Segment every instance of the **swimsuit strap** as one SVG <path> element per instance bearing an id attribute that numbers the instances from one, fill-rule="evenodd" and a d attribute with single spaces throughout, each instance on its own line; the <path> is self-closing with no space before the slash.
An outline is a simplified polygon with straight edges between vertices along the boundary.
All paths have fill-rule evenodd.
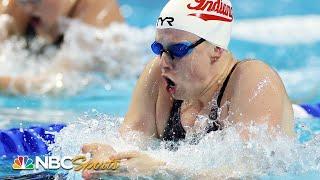
<path id="1" fill-rule="evenodd" d="M 30 49 L 31 48 L 31 44 L 30 44 L 32 40 L 34 40 L 37 35 L 36 32 L 35 28 L 29 23 L 27 26 L 25 34 L 26 44 L 26 49 Z M 46 44 L 41 46 L 35 53 L 38 54 L 42 54 L 47 47 L 51 45 L 53 45 L 58 48 L 60 48 L 64 40 L 64 35 L 62 34 L 60 34 L 55 41 L 50 44 Z"/>
<path id="2" fill-rule="evenodd" d="M 225 90 L 227 86 L 231 76 L 236 67 L 239 63 L 238 61 L 233 67 L 228 75 L 225 80 L 222 87 L 221 87 L 218 98 L 217 99 L 217 104 L 219 108 L 221 105 L 221 101 L 224 94 Z"/>

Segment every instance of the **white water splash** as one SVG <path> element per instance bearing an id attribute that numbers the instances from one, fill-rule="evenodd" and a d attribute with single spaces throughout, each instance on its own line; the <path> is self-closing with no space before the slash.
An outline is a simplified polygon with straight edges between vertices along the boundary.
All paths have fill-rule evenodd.
<path id="1" fill-rule="evenodd" d="M 221 177 L 260 177 L 272 175 L 276 176 L 287 175 L 297 175 L 312 171 L 320 171 L 320 165 L 319 161 L 320 155 L 320 138 L 317 137 L 305 144 L 300 143 L 296 140 L 274 132 L 271 137 L 267 126 L 263 125 L 257 126 L 252 125 L 247 127 L 240 125 L 235 125 L 227 128 L 222 131 L 213 132 L 201 139 L 197 145 L 190 145 L 189 143 L 193 139 L 187 139 L 186 143 L 182 143 L 177 151 L 170 151 L 164 148 L 166 144 L 154 141 L 153 145 L 146 149 L 141 149 L 134 143 L 123 140 L 119 135 L 117 131 L 122 118 L 113 118 L 103 115 L 98 115 L 94 118 L 86 116 L 78 121 L 69 125 L 56 136 L 56 144 L 51 146 L 55 155 L 66 155 L 71 156 L 79 154 L 81 146 L 85 143 L 91 143 L 95 142 L 109 144 L 117 151 L 140 150 L 155 158 L 185 169 L 184 177 L 191 177 L 204 170 L 209 170 Z M 240 137 L 241 130 L 248 130 L 252 134 L 247 142 Z M 224 174 L 217 170 L 222 167 L 228 167 L 230 174 Z M 81 130 L 81 138 L 79 135 Z M 159 171 L 160 175 L 163 172 Z"/>
<path id="2" fill-rule="evenodd" d="M 264 79 L 260 80 L 256 86 L 255 90 L 254 91 L 254 95 L 253 93 L 252 97 L 249 98 L 249 103 L 251 103 L 256 97 L 261 95 L 267 86 L 271 86 L 271 84 L 272 86 L 271 81 L 269 77 L 265 77 Z"/>

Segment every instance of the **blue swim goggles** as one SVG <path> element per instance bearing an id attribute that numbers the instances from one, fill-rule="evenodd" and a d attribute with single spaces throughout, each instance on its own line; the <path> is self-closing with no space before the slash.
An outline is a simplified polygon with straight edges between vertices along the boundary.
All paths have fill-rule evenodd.
<path id="1" fill-rule="evenodd" d="M 18 2 L 24 5 L 25 5 L 29 3 L 34 4 L 39 4 L 43 1 L 41 0 L 18 0 Z"/>
<path id="2" fill-rule="evenodd" d="M 156 41 L 151 45 L 151 48 L 153 52 L 157 55 L 162 55 L 163 52 L 167 53 L 172 59 L 172 60 L 176 58 L 181 58 L 187 55 L 192 52 L 192 48 L 193 49 L 205 41 L 207 41 L 206 40 L 202 38 L 200 39 L 194 43 L 188 42 L 183 42 L 175 44 L 169 46 L 168 49 L 164 49 L 163 45 L 160 43 Z"/>

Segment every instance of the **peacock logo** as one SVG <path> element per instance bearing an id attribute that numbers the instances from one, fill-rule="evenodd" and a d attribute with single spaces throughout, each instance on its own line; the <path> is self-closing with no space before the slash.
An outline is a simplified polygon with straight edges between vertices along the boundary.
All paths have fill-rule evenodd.
<path id="1" fill-rule="evenodd" d="M 33 160 L 31 159 L 27 156 L 18 156 L 14 161 L 12 165 L 12 168 L 15 170 L 33 170 L 34 168 Z"/>

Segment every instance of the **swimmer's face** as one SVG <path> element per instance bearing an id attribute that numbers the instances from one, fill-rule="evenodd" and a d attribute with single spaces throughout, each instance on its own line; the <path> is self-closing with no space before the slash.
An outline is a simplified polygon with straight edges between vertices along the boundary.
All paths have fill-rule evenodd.
<path id="1" fill-rule="evenodd" d="M 163 53 L 160 57 L 161 63 L 160 65 L 163 79 L 163 81 L 168 91 L 175 99 L 184 100 L 192 98 L 199 98 L 204 89 L 207 87 L 215 72 L 213 67 L 214 63 L 212 59 L 215 55 L 214 47 L 207 42 L 204 42 L 193 49 L 192 53 L 189 54 L 181 58 L 176 58 L 173 60 L 167 53 Z M 184 31 L 171 29 L 160 29 L 162 30 L 157 30 L 156 41 L 160 43 L 164 46 L 164 49 L 167 49 L 169 45 L 176 44 L 182 42 L 188 41 L 193 43 L 199 40 L 199 37 L 190 33 Z"/>
<path id="2" fill-rule="evenodd" d="M 64 16 L 66 16 L 71 8 L 75 2 L 75 0 L 17 0 L 18 4 L 23 7 L 26 12 L 26 13 L 30 15 L 32 25 L 36 28 L 37 31 L 43 31 L 48 33 L 48 32 L 52 31 L 52 28 L 57 25 L 59 17 Z"/>

